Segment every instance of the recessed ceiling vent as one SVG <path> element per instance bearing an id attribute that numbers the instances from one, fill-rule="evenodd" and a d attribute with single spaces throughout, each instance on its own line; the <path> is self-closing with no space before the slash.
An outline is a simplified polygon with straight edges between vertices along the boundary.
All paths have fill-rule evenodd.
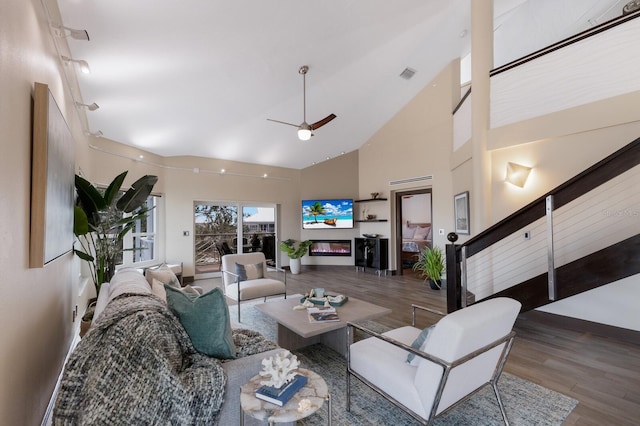
<path id="1" fill-rule="evenodd" d="M 389 182 L 389 186 L 402 185 L 402 184 L 413 183 L 428 181 L 432 180 L 434 176 L 430 175 L 424 175 L 426 176 L 421 176 L 403 179 L 391 181 Z"/>
<path id="2" fill-rule="evenodd" d="M 415 74 L 416 72 L 417 71 L 408 67 L 404 69 L 400 75 L 400 77 L 406 80 L 408 80 L 412 78 Z"/>

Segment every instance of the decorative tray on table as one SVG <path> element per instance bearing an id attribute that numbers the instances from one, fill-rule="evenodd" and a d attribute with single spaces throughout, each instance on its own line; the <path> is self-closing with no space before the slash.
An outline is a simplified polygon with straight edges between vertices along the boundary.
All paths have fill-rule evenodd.
<path id="1" fill-rule="evenodd" d="M 348 300 L 348 296 L 342 295 L 327 295 L 322 298 L 311 297 L 311 298 L 305 296 L 300 299 L 300 302 L 303 303 L 307 300 L 315 305 L 321 305 L 321 306 L 325 304 L 325 299 L 328 299 L 330 305 L 334 307 L 338 307 L 344 305 Z"/>

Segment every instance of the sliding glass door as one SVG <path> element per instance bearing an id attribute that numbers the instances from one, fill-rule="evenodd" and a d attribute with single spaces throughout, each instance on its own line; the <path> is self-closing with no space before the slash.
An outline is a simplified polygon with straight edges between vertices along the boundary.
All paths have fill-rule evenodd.
<path id="1" fill-rule="evenodd" d="M 194 241 L 195 263 L 195 279 L 200 279 L 220 276 L 221 258 L 224 254 L 235 253 L 245 253 L 259 251 L 264 252 L 269 264 L 275 264 L 277 252 L 275 248 L 276 220 L 276 206 L 271 204 L 216 202 L 204 202 L 196 201 L 194 205 Z"/>

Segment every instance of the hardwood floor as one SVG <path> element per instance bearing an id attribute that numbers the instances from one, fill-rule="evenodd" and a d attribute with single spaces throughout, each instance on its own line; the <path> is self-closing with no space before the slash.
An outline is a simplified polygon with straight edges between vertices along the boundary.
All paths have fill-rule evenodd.
<path id="1" fill-rule="evenodd" d="M 548 314 L 541 315 L 535 311 L 520 315 L 516 323 L 517 338 L 506 366 L 505 371 L 577 399 L 579 403 L 564 424 L 581 426 L 624 425 L 640 425 L 640 345 L 635 341 L 624 341 L 615 337 L 598 335 L 590 330 L 577 330 L 562 326 L 562 321 L 547 321 Z M 446 306 L 445 292 L 432 290 L 420 280 L 412 276 L 381 276 L 368 272 L 356 272 L 354 267 L 306 266 L 300 275 L 287 275 L 288 293 L 304 293 L 315 287 L 323 287 L 331 292 L 340 293 L 355 297 L 392 309 L 392 314 L 379 319 L 380 323 L 393 327 L 410 324 L 411 318 L 410 303 L 416 303 L 445 312 Z M 425 326 L 438 318 L 420 317 L 417 326 Z"/>

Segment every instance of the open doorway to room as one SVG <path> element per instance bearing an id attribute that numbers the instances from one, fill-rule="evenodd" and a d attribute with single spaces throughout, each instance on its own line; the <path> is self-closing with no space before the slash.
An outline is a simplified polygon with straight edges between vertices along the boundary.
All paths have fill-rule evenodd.
<path id="1" fill-rule="evenodd" d="M 194 206 L 194 243 L 195 265 L 195 279 L 213 278 L 220 275 L 221 259 L 224 254 L 253 252 L 258 251 L 264 252 L 268 264 L 275 265 L 277 252 L 275 248 L 276 222 L 276 205 L 272 204 L 245 203 L 235 202 L 209 202 L 195 201 Z"/>
<path id="2" fill-rule="evenodd" d="M 431 247 L 433 239 L 432 222 L 432 196 L 431 189 L 420 189 L 400 192 L 396 192 L 396 238 L 397 270 L 402 274 L 414 274 L 412 267 L 417 260 L 420 252 L 426 247 Z"/>

